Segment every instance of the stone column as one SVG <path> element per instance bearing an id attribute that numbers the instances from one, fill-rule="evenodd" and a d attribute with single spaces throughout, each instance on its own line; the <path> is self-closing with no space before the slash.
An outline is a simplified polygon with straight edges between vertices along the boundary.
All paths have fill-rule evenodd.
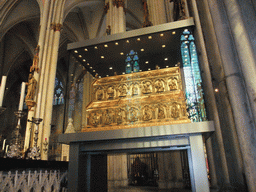
<path id="1" fill-rule="evenodd" d="M 37 103 L 36 107 L 36 111 L 35 118 L 42 118 L 43 120 L 39 127 L 39 132 L 38 145 L 41 150 L 41 157 L 44 161 L 48 158 L 47 151 L 46 154 L 42 148 L 42 142 L 44 142 L 44 137 L 49 142 L 50 131 L 51 127 L 52 105 L 53 96 L 55 80 L 57 62 L 59 42 L 60 30 L 62 19 L 64 5 L 64 1 L 47 1 L 46 5 L 50 5 L 47 9 L 45 12 L 43 20 L 46 19 L 44 23 L 44 28 L 41 27 L 42 31 L 43 39 L 41 47 L 41 52 L 39 52 L 39 74 L 34 76 L 38 78 L 38 88 L 36 101 Z M 48 150 L 48 146 L 43 147 Z M 41 41 L 39 38 L 39 44 Z"/>
<path id="2" fill-rule="evenodd" d="M 255 124 L 256 114 L 256 83 L 255 79 L 256 73 L 256 62 L 254 53 L 251 44 L 254 43 L 250 41 L 250 38 L 247 31 L 246 30 L 244 23 L 242 16 L 237 0 L 224 0 L 223 2 L 226 8 L 226 11 L 230 25 L 230 27 L 236 47 L 236 49 L 240 62 L 241 69 L 243 73 L 244 80 L 246 85 L 247 93 L 250 99 L 251 109 L 254 116 L 254 122 Z"/>
<path id="3" fill-rule="evenodd" d="M 167 23 L 167 18 L 165 8 L 165 2 L 162 0 L 147 0 L 147 2 L 149 13 L 150 21 L 154 24 L 152 25 L 157 25 L 165 23 Z"/>
<path id="4" fill-rule="evenodd" d="M 219 159 L 222 172 L 223 180 L 224 184 L 230 183 L 230 181 L 227 164 L 226 156 L 224 148 L 223 138 L 222 134 L 220 121 L 219 117 L 215 98 L 214 94 L 211 74 L 205 44 L 201 26 L 200 19 L 198 13 L 197 5 L 195 0 L 192 0 L 192 9 L 194 14 L 193 16 L 195 20 L 196 29 L 195 33 L 195 37 L 198 51 L 202 53 L 199 55 L 200 69 L 205 73 L 202 73 L 202 77 L 204 86 L 206 105 L 208 114 L 207 115 L 209 120 L 214 120 L 215 127 L 215 131 L 214 135 L 216 146 L 216 153 L 219 153 Z"/>
<path id="5" fill-rule="evenodd" d="M 245 28 L 240 9 L 236 0 L 229 0 L 231 1 L 223 0 L 224 4 L 226 8 L 226 11 L 234 41 L 236 50 L 240 61 L 240 64 L 245 82 L 247 91 L 250 101 L 250 106 L 246 103 L 246 96 L 242 86 L 240 77 L 235 72 L 239 70 L 233 63 L 234 68 L 233 69 L 227 66 L 225 68 L 228 73 L 227 80 L 234 90 L 230 92 L 231 97 L 230 98 L 233 103 L 233 107 L 237 110 L 234 110 L 234 115 L 238 118 L 235 118 L 237 132 L 243 157 L 245 173 L 248 188 L 250 192 L 256 191 L 256 185 L 255 181 L 256 175 L 256 139 L 255 141 L 256 133 L 255 129 L 256 107 L 256 83 L 255 79 L 256 71 L 256 67 L 255 56 L 252 49 L 250 40 L 247 32 Z M 251 106 L 253 117 L 251 117 L 250 112 L 250 108 Z M 240 79 L 238 86 L 233 82 L 235 81 L 239 82 Z M 240 116 L 244 113 L 243 117 Z"/>
<path id="6" fill-rule="evenodd" d="M 190 174 L 192 189 L 193 192 L 210 192 L 210 191 L 207 174 L 206 161 L 204 152 L 203 139 L 201 134 L 199 135 L 194 135 L 190 136 L 190 148 L 188 151 Z"/>
<path id="7" fill-rule="evenodd" d="M 39 56 L 38 65 L 39 71 L 35 70 L 34 73 L 34 78 L 36 79 L 37 83 L 37 93 L 39 92 L 39 88 L 40 86 L 39 81 L 40 73 L 41 71 L 41 74 L 44 67 L 42 60 L 43 62 L 43 56 L 45 53 L 47 45 L 46 46 L 47 40 L 47 36 L 48 36 L 47 32 L 48 32 L 47 27 L 51 20 L 51 10 L 54 2 L 46 1 L 43 8 L 43 14 L 41 14 L 42 16 L 38 42 L 39 48 Z M 32 123 L 28 122 L 26 126 L 25 140 L 24 145 L 24 151 L 26 151 L 32 144 L 33 146 L 33 141 L 34 135 L 31 136 L 32 133 L 33 135 L 33 127 L 35 127 Z M 32 116 L 33 118 L 35 114 L 35 107 L 32 107 L 31 110 L 29 110 L 27 119 L 32 120 Z M 37 100 L 38 99 L 38 95 L 36 95 L 34 99 L 35 100 Z M 32 141 L 31 139 L 32 137 Z"/>
<path id="8" fill-rule="evenodd" d="M 46 104 L 44 108 L 43 119 L 44 123 L 43 128 L 43 133 L 41 139 L 47 138 L 48 142 L 49 140 L 50 132 L 51 130 L 52 110 L 52 108 L 53 107 L 52 102 L 54 93 L 55 83 L 55 79 L 57 66 L 58 54 L 60 36 L 60 32 L 62 25 L 62 21 L 64 5 L 64 0 L 57 2 L 56 11 L 56 16 L 54 21 L 55 21 L 52 25 L 54 34 L 53 37 L 53 42 L 52 46 L 51 61 L 46 65 L 49 65 L 49 69 L 48 84 L 48 88 L 44 90 L 46 94 L 45 100 L 40 101 Z M 48 154 L 43 152 L 42 151 L 41 156 L 43 160 L 47 160 L 48 158 Z"/>
<path id="9" fill-rule="evenodd" d="M 106 5 L 105 7 L 106 15 L 106 26 L 107 30 L 109 25 L 111 29 L 111 34 L 120 33 L 122 33 L 126 31 L 126 25 L 125 8 L 125 4 L 124 0 L 120 1 L 114 0 L 107 0 L 105 1 Z"/>
<path id="10" fill-rule="evenodd" d="M 207 1 L 205 0 L 203 6 L 207 15 L 203 17 L 209 17 L 208 21 L 209 29 L 207 33 L 213 41 L 208 43 L 211 44 L 211 50 L 218 50 L 214 57 L 216 58 L 220 57 L 214 64 L 215 66 L 219 66 L 220 69 L 224 69 L 224 73 L 220 71 L 216 72 L 219 76 L 214 78 L 218 80 L 218 84 L 220 91 L 216 95 L 218 100 L 225 104 L 225 108 L 229 108 L 229 113 L 225 113 L 223 120 L 228 120 L 227 116 L 232 116 L 230 122 L 226 121 L 223 123 L 229 123 L 228 126 L 223 127 L 223 133 L 224 137 L 228 137 L 228 140 L 225 145 L 228 159 L 228 154 L 229 156 L 228 165 L 231 185 L 235 188 L 244 186 L 242 154 L 246 152 L 240 151 L 241 148 L 239 142 L 237 133 L 238 133 L 237 129 L 242 129 L 246 127 L 250 129 L 256 129 L 251 123 L 252 116 L 248 111 L 246 106 L 249 106 L 243 79 L 240 71 L 234 44 L 230 31 L 228 20 L 223 6 L 215 0 Z M 228 90 L 220 88 L 226 86 Z M 228 102 L 224 103 L 226 99 Z"/>

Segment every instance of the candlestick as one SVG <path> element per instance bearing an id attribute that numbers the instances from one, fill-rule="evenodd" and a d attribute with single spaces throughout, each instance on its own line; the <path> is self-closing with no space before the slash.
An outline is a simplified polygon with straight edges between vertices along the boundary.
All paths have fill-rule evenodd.
<path id="1" fill-rule="evenodd" d="M 5 153 L 9 152 L 8 151 L 9 144 L 8 146 L 7 144 Z"/>
<path id="2" fill-rule="evenodd" d="M 20 99 L 19 106 L 18 110 L 21 111 L 23 110 L 23 105 L 25 94 L 25 89 L 26 83 L 24 82 L 22 82 L 22 85 Z"/>
<path id="3" fill-rule="evenodd" d="M 0 107 L 2 107 L 3 100 L 4 96 L 4 92 L 6 83 L 7 76 L 2 76 L 1 86 L 0 91 Z"/>
<path id="4" fill-rule="evenodd" d="M 3 144 L 2 151 L 4 151 L 6 139 L 4 139 Z"/>

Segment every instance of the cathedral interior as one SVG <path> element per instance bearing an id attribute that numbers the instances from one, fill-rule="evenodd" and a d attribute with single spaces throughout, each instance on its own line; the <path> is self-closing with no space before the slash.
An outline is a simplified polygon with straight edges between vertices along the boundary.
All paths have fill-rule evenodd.
<path id="1" fill-rule="evenodd" d="M 256 191 L 256 80 L 256 0 L 98 0 L 0 0 L 0 74 L 2 79 L 0 90 L 0 136 L 1 158 L 27 159 L 49 161 L 69 161 L 68 174 L 68 191 L 162 191 L 166 190 L 203 191 Z"/>

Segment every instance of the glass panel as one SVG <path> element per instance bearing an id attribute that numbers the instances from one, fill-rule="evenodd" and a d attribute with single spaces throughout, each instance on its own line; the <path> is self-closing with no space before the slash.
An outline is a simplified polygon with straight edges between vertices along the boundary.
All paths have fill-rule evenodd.
<path id="1" fill-rule="evenodd" d="M 193 35 L 188 31 L 184 29 L 183 35 L 181 35 L 181 52 L 185 82 L 186 95 L 188 112 L 190 118 L 192 122 L 206 121 L 206 113 L 203 96 L 202 82 L 201 78 L 199 65 L 196 48 Z M 186 39 L 188 35 L 189 34 L 190 34 L 188 38 L 189 39 Z"/>

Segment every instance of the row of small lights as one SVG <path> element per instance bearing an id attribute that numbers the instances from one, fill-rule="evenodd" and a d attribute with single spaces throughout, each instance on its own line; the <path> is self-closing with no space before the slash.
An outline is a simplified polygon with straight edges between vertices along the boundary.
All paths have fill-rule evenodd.
<path id="1" fill-rule="evenodd" d="M 174 35 L 177 33 L 174 31 L 173 30 L 172 35 Z M 162 37 L 165 35 L 162 33 L 159 35 Z M 148 36 L 148 39 L 152 39 L 152 36 Z M 107 48 L 109 46 L 106 44 L 103 46 Z M 86 48 L 83 50 L 87 52 L 89 50 Z M 165 48 L 166 46 L 167 45 L 162 45 L 162 48 Z M 73 52 L 78 54 L 78 51 L 76 50 Z M 142 39 L 138 38 L 137 37 L 137 41 L 139 41 Z M 78 55 L 79 58 L 82 58 L 82 55 Z M 98 49 L 97 45 L 96 47 L 95 45 L 94 49 Z M 121 51 L 120 55 L 124 55 L 123 51 L 122 53 Z M 115 45 L 118 45 L 118 42 L 115 42 Z M 104 59 L 104 56 L 101 56 L 101 59 Z M 169 59 L 167 58 L 163 59 L 166 61 Z M 86 62 L 86 59 L 83 59 L 83 62 Z M 144 62 L 147 64 L 150 62 L 148 61 Z M 111 70 L 114 68 L 112 67 L 108 68 Z M 129 40 L 127 40 L 126 43 L 129 43 Z M 142 53 L 144 50 L 145 49 L 141 49 Z M 166 66 L 167 69 L 170 66 Z M 91 64 L 87 63 L 88 66 Z M 148 70 L 151 70 L 149 67 Z M 125 74 L 125 72 L 121 73 L 124 74 Z M 107 77 L 110 75 L 106 75 Z M 89 68 L 92 69 L 92 67 Z M 92 71 L 95 72 L 95 70 Z M 101 76 L 98 77 L 101 78 Z M 142 71 L 141 69 L 140 71 Z"/>

